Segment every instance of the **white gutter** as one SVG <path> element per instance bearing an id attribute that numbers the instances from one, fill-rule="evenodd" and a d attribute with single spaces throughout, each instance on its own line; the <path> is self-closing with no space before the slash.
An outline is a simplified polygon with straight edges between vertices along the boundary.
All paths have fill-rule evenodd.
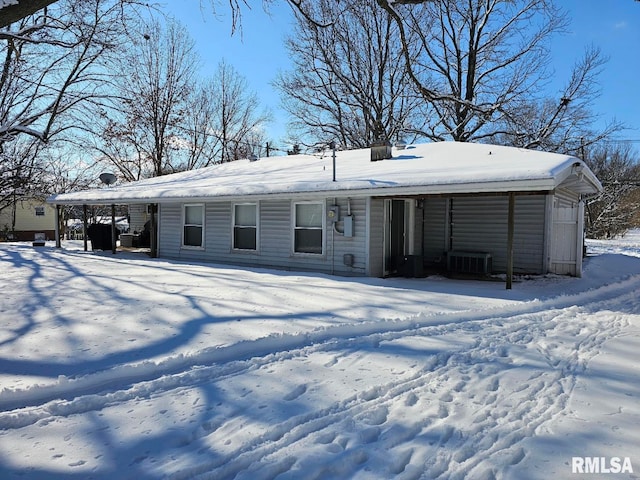
<path id="1" fill-rule="evenodd" d="M 268 192 L 242 195 L 234 194 L 226 194 L 216 195 L 215 190 L 206 195 L 170 195 L 159 197 L 132 195 L 108 195 L 116 192 L 104 190 L 94 197 L 95 191 L 77 192 L 52 196 L 47 199 L 47 203 L 63 205 L 141 204 L 155 203 L 162 204 L 189 202 L 233 201 L 251 198 L 255 200 L 292 198 L 296 199 L 308 197 L 346 195 L 352 197 L 385 196 L 405 196 L 474 193 L 540 192 L 553 190 L 558 184 L 552 179 L 544 179 L 526 180 L 521 179 L 514 181 L 503 181 L 474 183 L 440 184 L 344 189 L 344 188 L 295 191 Z M 90 194 L 83 197 L 83 193 Z"/>

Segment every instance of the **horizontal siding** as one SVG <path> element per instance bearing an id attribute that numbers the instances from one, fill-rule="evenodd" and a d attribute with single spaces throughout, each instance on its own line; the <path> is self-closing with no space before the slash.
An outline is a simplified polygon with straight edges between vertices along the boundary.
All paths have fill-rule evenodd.
<path id="1" fill-rule="evenodd" d="M 149 216 L 147 213 L 147 205 L 143 204 L 133 204 L 128 206 L 129 222 L 129 231 L 132 233 L 136 232 L 139 233 L 143 231 L 145 223 L 149 220 Z"/>
<path id="2" fill-rule="evenodd" d="M 560 188 L 555 191 L 554 197 L 555 199 L 555 205 L 562 207 L 574 207 L 579 203 L 580 199 L 580 195 L 575 192 L 561 188 Z"/>
<path id="3" fill-rule="evenodd" d="M 325 272 L 330 272 L 327 268 L 326 255 L 293 255 L 292 226 L 292 202 L 288 200 L 279 200 L 277 201 L 261 201 L 261 248 L 259 264 L 266 266 L 273 266 L 286 269 Z M 327 233 L 325 230 L 324 234 L 325 246 Z"/>
<path id="4" fill-rule="evenodd" d="M 325 232 L 325 255 L 293 255 L 292 248 L 291 200 L 264 200 L 260 202 L 260 223 L 259 250 L 255 252 L 238 252 L 231 249 L 231 216 L 232 204 L 228 202 L 211 202 L 206 205 L 205 234 L 205 248 L 201 250 L 181 248 L 182 204 L 162 205 L 160 211 L 160 235 L 159 254 L 164 257 L 193 261 L 203 261 L 250 266 L 272 267 L 292 270 L 313 271 L 343 275 L 361 275 L 382 276 L 384 247 L 384 200 L 370 199 L 370 212 L 367 212 L 367 199 L 350 200 L 351 212 L 354 219 L 354 234 L 351 238 L 340 235 L 344 228 L 343 218 L 348 214 L 347 198 L 339 198 L 340 216 L 336 232 L 328 220 Z M 451 247 L 455 250 L 472 250 L 492 253 L 493 271 L 497 273 L 506 271 L 508 197 L 491 196 L 455 197 L 451 199 L 451 226 L 447 208 L 448 198 L 424 198 L 424 217 L 421 209 L 416 210 L 416 229 L 420 234 L 415 253 L 422 251 L 427 262 L 436 261 L 450 246 L 447 231 L 451 229 Z M 545 196 L 517 196 L 515 207 L 516 222 L 514 236 L 514 273 L 539 273 L 543 272 Z M 344 265 L 344 254 L 353 255 L 354 263 L 352 267 Z M 334 204 L 334 199 L 323 199 L 327 206 Z"/>
<path id="5" fill-rule="evenodd" d="M 263 263 L 270 259 L 274 263 L 277 258 L 284 260 L 291 256 L 291 247 L 292 243 L 291 236 L 291 202 L 287 200 L 281 200 L 279 201 L 263 201 L 260 206 L 261 218 L 260 253 L 265 259 Z"/>
<path id="6" fill-rule="evenodd" d="M 424 200 L 423 251 L 423 255 L 427 264 L 437 263 L 443 260 L 443 256 L 448 247 L 447 234 L 447 207 L 448 199 L 444 198 L 428 198 Z"/>
<path id="7" fill-rule="evenodd" d="M 259 202 L 259 210 L 260 214 L 258 248 L 257 252 L 237 251 L 232 249 L 232 202 L 210 202 L 205 205 L 205 242 L 204 249 L 186 249 L 181 247 L 182 217 L 182 204 L 162 205 L 159 254 L 164 257 L 190 261 L 201 261 L 250 266 L 271 267 L 294 270 L 314 271 L 344 275 L 364 275 L 366 271 L 366 222 L 366 199 L 351 200 L 351 213 L 354 219 L 354 237 L 346 237 L 333 230 L 333 224 L 328 221 L 324 232 L 325 244 L 325 251 L 323 255 L 299 255 L 293 253 L 292 236 L 292 202 L 288 200 L 263 200 Z M 348 211 L 348 203 L 346 199 L 338 199 L 337 203 L 340 207 L 340 220 L 337 224 L 338 231 L 342 233 L 344 226 L 343 220 Z M 343 258 L 346 253 L 354 256 L 354 266 L 344 266 Z M 323 199 L 310 199 L 333 205 L 334 201 Z"/>
<path id="8" fill-rule="evenodd" d="M 369 220 L 368 224 L 369 232 L 369 261 L 368 274 L 371 276 L 382 277 L 384 273 L 384 199 L 371 199 L 370 203 Z"/>
<path id="9" fill-rule="evenodd" d="M 330 257 L 331 266 L 334 273 L 345 275 L 353 275 L 351 274 L 363 275 L 367 273 L 366 236 L 367 234 L 366 229 L 367 225 L 366 218 L 366 199 L 361 198 L 349 202 L 345 199 L 337 199 L 336 203 L 340 208 L 340 220 L 336 225 L 337 233 L 333 228 L 329 222 L 327 226 L 328 234 L 327 253 Z M 349 209 L 350 204 L 350 212 L 353 219 L 353 237 L 346 237 L 339 233 L 344 231 L 344 217 L 348 215 Z M 352 266 L 345 266 L 343 256 L 347 254 L 353 255 L 354 262 Z M 333 205 L 333 201 L 329 202 Z"/>
<path id="10" fill-rule="evenodd" d="M 158 218 L 158 255 L 161 257 L 176 258 L 180 258 L 181 233 L 182 229 L 182 208 L 180 204 L 164 204 L 159 205 Z"/>
<path id="11" fill-rule="evenodd" d="M 43 202 L 26 200 L 24 201 L 17 201 L 15 205 L 15 231 L 47 231 L 55 229 L 55 206 Z M 12 230 L 13 220 L 13 208 L 10 206 L 0 211 L 0 230 L 5 229 Z M 38 217 L 35 213 L 35 207 L 44 207 L 44 215 Z"/>
<path id="12" fill-rule="evenodd" d="M 207 203 L 205 209 L 205 248 L 207 259 L 219 261 L 224 260 L 231 250 L 231 202 L 217 202 L 215 203 Z"/>
<path id="13" fill-rule="evenodd" d="M 451 241 L 453 250 L 466 250 L 488 252 L 492 254 L 494 272 L 501 273 L 506 272 L 507 262 L 508 197 L 454 197 L 452 201 L 452 210 Z M 543 273 L 545 196 L 517 196 L 515 200 L 514 253 L 514 273 Z"/>

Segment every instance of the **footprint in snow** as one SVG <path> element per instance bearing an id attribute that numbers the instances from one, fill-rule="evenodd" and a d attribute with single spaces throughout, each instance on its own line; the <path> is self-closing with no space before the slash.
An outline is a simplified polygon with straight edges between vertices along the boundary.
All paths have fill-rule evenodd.
<path id="1" fill-rule="evenodd" d="M 415 393 L 411 392 L 407 397 L 405 401 L 405 406 L 409 407 L 412 406 L 416 405 L 419 399 Z"/>
<path id="2" fill-rule="evenodd" d="M 514 451 L 510 453 L 510 457 L 508 460 L 511 465 L 515 465 L 521 462 L 525 457 L 525 452 L 522 447 L 518 448 Z"/>
<path id="3" fill-rule="evenodd" d="M 327 444 L 326 449 L 329 453 L 336 454 L 340 453 L 344 451 L 344 449 L 341 444 L 333 443 L 329 443 L 331 444 Z"/>
<path id="4" fill-rule="evenodd" d="M 397 455 L 392 461 L 390 467 L 390 472 L 394 474 L 394 475 L 398 475 L 405 471 L 407 467 L 410 463 L 413 453 L 413 448 Z"/>
<path id="5" fill-rule="evenodd" d="M 379 407 L 365 413 L 362 420 L 365 424 L 373 426 L 381 425 L 387 421 L 388 413 L 388 409 L 385 407 Z"/>
<path id="6" fill-rule="evenodd" d="M 326 363 L 325 362 L 324 367 L 331 367 L 337 364 L 338 362 L 338 358 L 336 357 L 334 357 Z"/>
<path id="7" fill-rule="evenodd" d="M 377 441 L 380 437 L 381 431 L 380 427 L 376 426 L 371 426 L 373 427 L 366 428 L 361 431 L 359 436 L 362 443 L 367 444 L 373 443 Z"/>
<path id="8" fill-rule="evenodd" d="M 445 444 L 450 440 L 454 433 L 454 428 L 448 425 L 444 427 L 444 428 L 441 436 L 439 442 L 440 446 Z"/>
<path id="9" fill-rule="evenodd" d="M 286 401 L 290 401 L 294 400 L 302 395 L 306 392 L 307 388 L 306 384 L 302 384 L 293 389 L 290 393 L 285 396 L 284 399 Z"/>
<path id="10" fill-rule="evenodd" d="M 450 392 L 446 392 L 440 397 L 440 401 L 445 402 L 451 402 L 453 401 L 453 397 Z"/>
<path id="11" fill-rule="evenodd" d="M 493 391 L 494 392 L 498 390 L 499 386 L 499 380 L 496 378 L 494 378 L 490 383 L 489 388 L 488 386 L 489 391 Z"/>
<path id="12" fill-rule="evenodd" d="M 456 392 L 461 392 L 464 388 L 466 384 L 464 381 L 459 381 L 453 388 L 453 390 Z"/>
<path id="13" fill-rule="evenodd" d="M 323 433 L 318 436 L 316 442 L 320 444 L 329 444 L 333 442 L 337 435 L 333 432 L 325 432 L 327 433 Z"/>
<path id="14" fill-rule="evenodd" d="M 459 463 L 463 463 L 474 455 L 474 449 L 469 445 L 464 445 L 456 451 L 453 456 L 454 460 Z"/>

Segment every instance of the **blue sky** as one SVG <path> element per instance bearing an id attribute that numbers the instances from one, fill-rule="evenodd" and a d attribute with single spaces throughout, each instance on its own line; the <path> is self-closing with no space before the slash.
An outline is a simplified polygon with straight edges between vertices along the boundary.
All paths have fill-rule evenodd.
<path id="1" fill-rule="evenodd" d="M 640 51 L 640 3 L 632 0 L 559 0 L 559 4 L 569 12 L 571 23 L 568 32 L 552 41 L 554 67 L 558 83 L 550 86 L 550 95 L 556 94 L 552 87 L 560 88 L 567 77 L 573 64 L 580 58 L 587 46 L 598 46 L 609 59 L 600 78 L 601 95 L 593 109 L 601 123 L 614 118 L 630 126 L 619 138 L 635 140 L 636 147 L 640 147 Z M 203 60 L 203 74 L 212 76 L 222 58 L 247 79 L 251 89 L 257 93 L 262 104 L 273 111 L 275 121 L 269 126 L 268 135 L 281 149 L 291 148 L 283 142 L 286 136 L 286 113 L 279 108 L 280 97 L 271 85 L 277 73 L 288 68 L 288 60 L 283 41 L 291 26 L 291 16 L 289 8 L 283 0 L 278 0 L 271 8 L 271 15 L 265 13 L 257 0 L 252 10 L 243 9 L 242 29 L 231 36 L 231 21 L 227 11 L 221 10 L 213 17 L 207 0 L 201 2 L 194 0 L 167 0 L 166 10 L 188 27 Z"/>

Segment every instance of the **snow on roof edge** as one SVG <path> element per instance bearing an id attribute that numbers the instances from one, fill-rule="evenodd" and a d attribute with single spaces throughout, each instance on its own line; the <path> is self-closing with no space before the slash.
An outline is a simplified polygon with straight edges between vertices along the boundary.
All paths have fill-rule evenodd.
<path id="1" fill-rule="evenodd" d="M 337 182 L 331 181 L 332 154 L 271 157 L 254 162 L 245 160 L 128 183 L 119 186 L 53 195 L 46 201 L 59 204 L 160 203 L 216 198 L 222 199 L 270 197 L 290 197 L 332 195 L 343 192 L 353 196 L 365 195 L 426 194 L 553 190 L 573 174 L 575 165 L 581 165 L 581 170 L 588 180 L 586 189 L 597 191 L 601 185 L 595 176 L 581 160 L 572 156 L 494 145 L 451 142 L 440 142 L 414 145 L 402 150 L 395 150 L 392 159 L 370 162 L 370 149 L 363 149 L 337 152 Z"/>

